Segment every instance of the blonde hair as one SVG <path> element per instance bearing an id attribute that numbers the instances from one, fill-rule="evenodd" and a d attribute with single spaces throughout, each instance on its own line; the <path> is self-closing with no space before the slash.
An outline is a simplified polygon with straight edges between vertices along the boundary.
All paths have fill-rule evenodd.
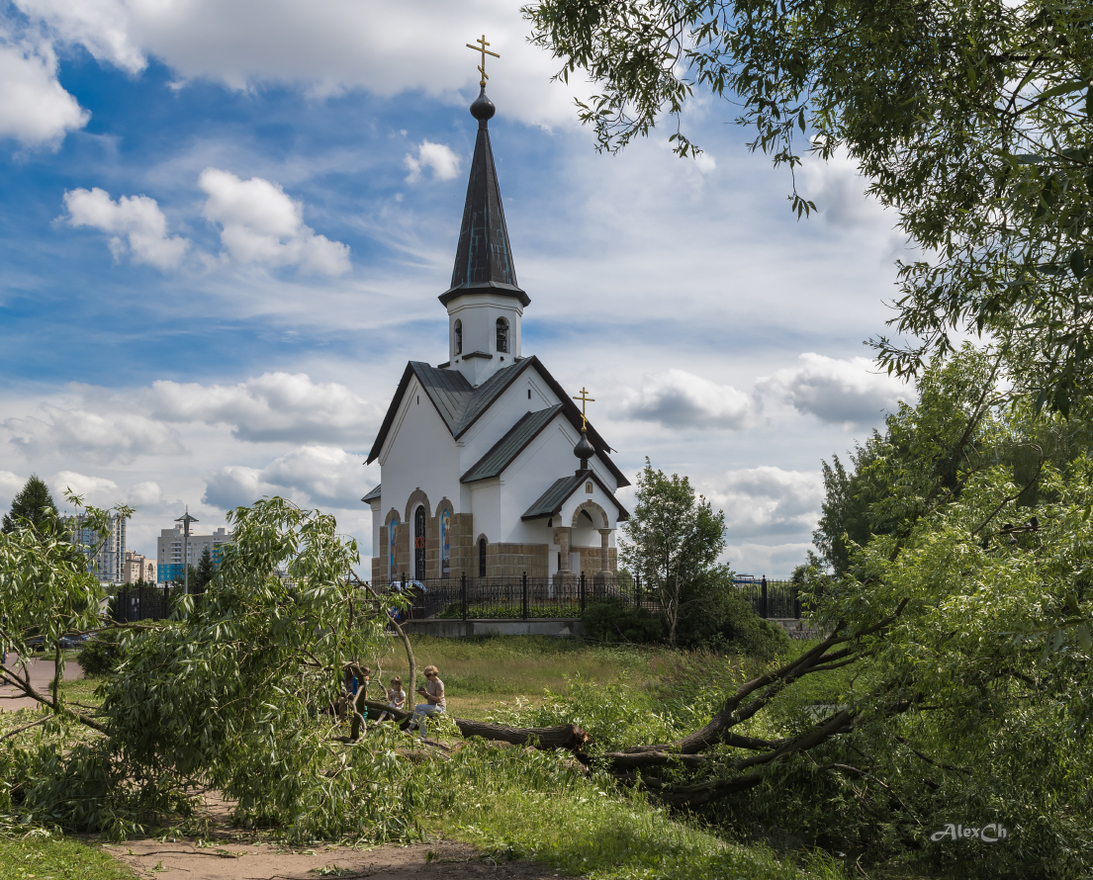
<path id="1" fill-rule="evenodd" d="M 423 674 L 428 675 L 431 671 L 431 673 L 438 674 L 438 668 L 434 665 L 428 665 L 423 669 Z"/>
<path id="2" fill-rule="evenodd" d="M 402 683 L 401 676 L 395 676 L 391 679 L 391 683 L 394 687 L 396 685 L 400 686 Z"/>

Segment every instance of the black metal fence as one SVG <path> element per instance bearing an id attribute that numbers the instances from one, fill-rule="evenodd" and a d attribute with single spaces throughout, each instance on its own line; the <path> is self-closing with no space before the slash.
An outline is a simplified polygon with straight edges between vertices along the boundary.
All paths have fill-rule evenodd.
<path id="1" fill-rule="evenodd" d="M 619 583 L 609 583 L 575 574 L 568 577 L 532 578 L 524 575 L 513 577 L 469 577 L 465 575 L 443 579 L 412 580 L 405 577 L 386 586 L 391 592 L 405 594 L 409 600 L 409 610 L 403 613 L 411 619 L 430 617 L 485 620 L 580 617 L 589 604 L 611 599 L 656 612 L 660 606 L 655 592 L 643 587 L 641 579 L 620 578 Z M 759 616 L 766 618 L 801 618 L 801 603 L 796 584 L 789 581 L 769 581 L 764 578 L 758 581 L 734 582 L 735 586 Z"/>
<path id="2" fill-rule="evenodd" d="M 146 584 L 132 589 L 119 589 L 118 593 L 111 599 L 112 615 L 119 623 L 164 619 L 170 616 L 181 590 L 177 588 L 172 589 L 170 585 L 156 586 Z"/>

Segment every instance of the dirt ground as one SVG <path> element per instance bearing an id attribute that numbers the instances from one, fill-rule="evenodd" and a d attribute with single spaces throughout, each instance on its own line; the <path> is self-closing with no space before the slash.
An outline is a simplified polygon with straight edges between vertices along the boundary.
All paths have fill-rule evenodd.
<path id="1" fill-rule="evenodd" d="M 323 877 L 371 877 L 383 880 L 409 880 L 419 878 L 443 878 L 447 880 L 554 880 L 559 874 L 532 862 L 498 861 L 483 857 L 469 846 L 447 841 L 398 846 L 384 846 L 366 850 L 317 845 L 311 850 L 290 850 L 267 844 L 208 843 L 200 847 L 189 841 L 167 843 L 153 840 L 136 840 L 103 847 L 139 877 L 186 880 L 318 880 Z"/>
<path id="2" fill-rule="evenodd" d="M 28 664 L 28 669 L 31 685 L 41 693 L 47 692 L 55 675 L 55 665 L 53 660 L 39 657 L 30 657 Z M 16 696 L 20 691 L 12 685 L 0 685 L 0 711 L 37 707 L 38 703 L 30 697 Z M 65 664 L 64 681 L 73 680 L 82 677 L 82 668 L 74 661 L 70 661 Z M 11 653 L 7 655 L 7 664 L 17 668 L 17 654 Z"/>

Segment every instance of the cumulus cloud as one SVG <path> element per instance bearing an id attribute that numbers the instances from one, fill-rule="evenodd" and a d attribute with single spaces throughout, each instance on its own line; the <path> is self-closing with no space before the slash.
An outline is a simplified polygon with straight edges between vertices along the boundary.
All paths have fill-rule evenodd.
<path id="1" fill-rule="evenodd" d="M 44 403 L 40 409 L 43 417 L 9 418 L 1 423 L 10 443 L 29 457 L 59 452 L 98 462 L 116 461 L 129 462 L 140 455 L 172 455 L 184 452 L 179 435 L 173 428 L 139 413 L 94 412 L 80 408 L 67 408 Z"/>
<path id="2" fill-rule="evenodd" d="M 730 543 L 726 545 L 726 556 L 735 572 L 739 574 L 750 574 L 757 577 L 770 576 L 772 572 L 779 572 L 784 578 L 797 566 L 806 562 L 809 550 L 813 549 L 811 543 L 803 542 L 768 545 L 750 542 L 743 542 L 738 544 Z"/>
<path id="3" fill-rule="evenodd" d="M 188 0 L 184 2 L 133 2 L 129 0 L 13 0 L 21 11 L 63 41 L 82 45 L 100 62 L 112 63 L 133 74 L 143 70 L 152 56 L 173 70 L 177 80 L 210 79 L 241 90 L 266 82 L 302 84 L 315 94 L 334 94 L 359 86 L 385 97 L 407 91 L 420 91 L 432 97 L 452 97 L 456 90 L 476 91 L 478 78 L 470 53 L 462 46 L 468 36 L 486 31 L 494 48 L 504 56 L 505 75 L 491 82 L 490 95 L 508 113 L 529 123 L 576 125 L 571 99 L 578 88 L 586 97 L 592 90 L 576 79 L 571 87 L 549 82 L 557 66 L 549 53 L 528 44 L 519 5 L 501 0 L 417 0 L 412 4 L 362 0 L 315 0 L 307 4 L 261 0 Z"/>
<path id="4" fill-rule="evenodd" d="M 811 531 L 819 517 L 824 491 L 821 473 L 786 470 L 772 466 L 728 470 L 708 493 L 711 504 L 724 510 L 726 517 L 727 534 L 730 541 L 746 535 Z"/>
<path id="5" fill-rule="evenodd" d="M 243 181 L 230 172 L 208 167 L 199 176 L 199 187 L 209 196 L 202 211 L 205 218 L 219 227 L 222 244 L 232 258 L 243 263 L 254 263 L 272 267 L 295 266 L 305 272 L 339 276 L 350 270 L 349 249 L 346 245 L 317 234 L 303 222 L 303 204 L 287 196 L 280 185 L 258 177 Z"/>
<path id="6" fill-rule="evenodd" d="M 433 178 L 439 180 L 449 180 L 457 176 L 460 164 L 458 156 L 446 145 L 432 142 L 425 138 L 418 149 L 418 156 L 407 153 L 403 162 L 410 173 L 406 178 L 406 182 L 415 182 L 421 178 L 423 169 L 427 168 L 431 170 Z"/>
<path id="7" fill-rule="evenodd" d="M 891 227 L 895 221 L 885 219 L 885 208 L 875 199 L 865 194 L 870 182 L 859 174 L 856 164 L 844 154 L 840 153 L 825 161 L 814 157 L 806 157 L 799 173 L 802 180 L 802 192 L 816 204 L 821 221 L 836 227 L 849 230 L 872 226 Z"/>
<path id="8" fill-rule="evenodd" d="M 26 479 L 6 470 L 0 470 L 0 512 L 6 512 L 14 498 L 23 487 L 25 485 Z"/>
<path id="9" fill-rule="evenodd" d="M 121 499 L 118 485 L 113 480 L 62 469 L 49 481 L 54 500 L 63 499 L 67 489 L 82 498 L 84 502 L 98 506 L 109 507 L 119 503 Z"/>
<path id="10" fill-rule="evenodd" d="M 116 203 L 106 191 L 96 187 L 89 191 L 83 188 L 65 192 L 64 203 L 69 212 L 68 223 L 75 227 L 90 227 L 111 235 L 109 246 L 116 260 L 129 253 L 133 262 L 149 264 L 161 270 L 165 270 L 178 267 L 191 243 L 185 237 L 167 235 L 167 220 L 154 199 L 146 196 L 121 196 Z"/>
<path id="11" fill-rule="evenodd" d="M 646 376 L 642 389 L 624 394 L 622 409 L 624 417 L 636 420 L 658 422 L 670 427 L 709 428 L 715 427 L 737 429 L 743 428 L 755 413 L 755 403 L 751 397 L 731 386 L 721 385 L 682 370 L 672 369 L 655 376 Z"/>
<path id="12" fill-rule="evenodd" d="M 163 499 L 161 487 L 156 481 L 143 481 L 135 484 L 129 489 L 127 500 L 134 508 L 138 509 L 159 504 Z"/>
<path id="13" fill-rule="evenodd" d="M 303 505 L 313 504 L 337 507 L 354 507 L 358 505 L 361 493 L 368 488 L 360 457 L 338 448 L 325 446 L 304 446 L 276 459 L 263 469 L 244 466 L 224 466 L 207 479 L 203 503 L 223 508 L 247 505 L 264 496 L 280 495 Z"/>
<path id="14" fill-rule="evenodd" d="M 4 82 L 0 94 L 0 137 L 10 137 L 27 146 L 44 146 L 56 148 L 67 133 L 85 127 L 91 114 L 79 106 L 78 101 L 61 86 L 57 78 L 57 59 L 52 47 L 47 41 L 30 41 L 10 42 L 0 32 L 0 82 Z"/>
<path id="15" fill-rule="evenodd" d="M 380 412 L 340 383 L 314 383 L 307 374 L 265 373 L 235 385 L 206 385 L 157 380 L 144 398 L 156 417 L 170 422 L 199 422 L 231 425 L 233 435 L 239 439 L 255 442 L 281 441 L 300 442 L 347 442 L 369 440 L 378 424 Z"/>
<path id="16" fill-rule="evenodd" d="M 877 372 L 875 363 L 867 358 L 858 357 L 847 360 L 836 359 L 810 352 L 800 355 L 800 366 L 777 371 L 774 375 L 760 380 L 756 387 L 761 391 L 791 403 L 799 412 L 813 415 L 825 422 L 850 426 L 866 426 L 878 424 L 887 412 L 894 410 L 899 400 L 907 394 L 906 385 L 887 375 Z"/>

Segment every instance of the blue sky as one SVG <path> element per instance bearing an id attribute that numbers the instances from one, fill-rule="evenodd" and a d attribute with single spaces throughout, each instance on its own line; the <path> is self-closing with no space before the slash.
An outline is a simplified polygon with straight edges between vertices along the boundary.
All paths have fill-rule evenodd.
<path id="1" fill-rule="evenodd" d="M 444 361 L 448 320 L 436 297 L 448 287 L 476 125 L 466 110 L 477 91 L 476 57 L 463 45 L 485 32 L 502 59 L 491 60 L 489 93 L 499 109 L 491 127 L 518 277 L 533 300 L 523 319 L 523 353 L 537 354 L 567 388 L 588 387 L 597 400 L 589 414 L 629 474 L 645 463 L 685 475 L 727 515 L 729 560 L 738 571 L 784 577 L 804 558 L 822 498 L 820 462 L 866 436 L 905 390 L 872 368 L 863 340 L 883 331 L 903 240 L 847 162 L 807 163 L 798 180 L 821 213 L 801 223 L 788 211 L 788 176 L 745 148 L 749 133 L 732 124 L 733 105 L 699 96 L 682 122 L 706 151 L 697 162 L 673 157 L 664 131 L 616 156 L 599 155 L 571 105 L 590 85 L 550 83 L 556 62 L 530 45 L 516 5 L 493 0 L 388 4 L 352 0 L 260 0 L 143 2 L 139 0 L 20 0 L 0 6 L 0 200 L 0 506 L 5 506 L 33 471 L 59 493 L 68 485 L 98 504 L 132 503 L 129 548 L 154 554 L 156 535 L 188 507 L 210 530 L 224 523 L 225 509 L 273 492 L 332 511 L 370 553 L 369 511 L 356 500 L 378 481 L 378 468 L 361 466 L 406 360 Z"/>

